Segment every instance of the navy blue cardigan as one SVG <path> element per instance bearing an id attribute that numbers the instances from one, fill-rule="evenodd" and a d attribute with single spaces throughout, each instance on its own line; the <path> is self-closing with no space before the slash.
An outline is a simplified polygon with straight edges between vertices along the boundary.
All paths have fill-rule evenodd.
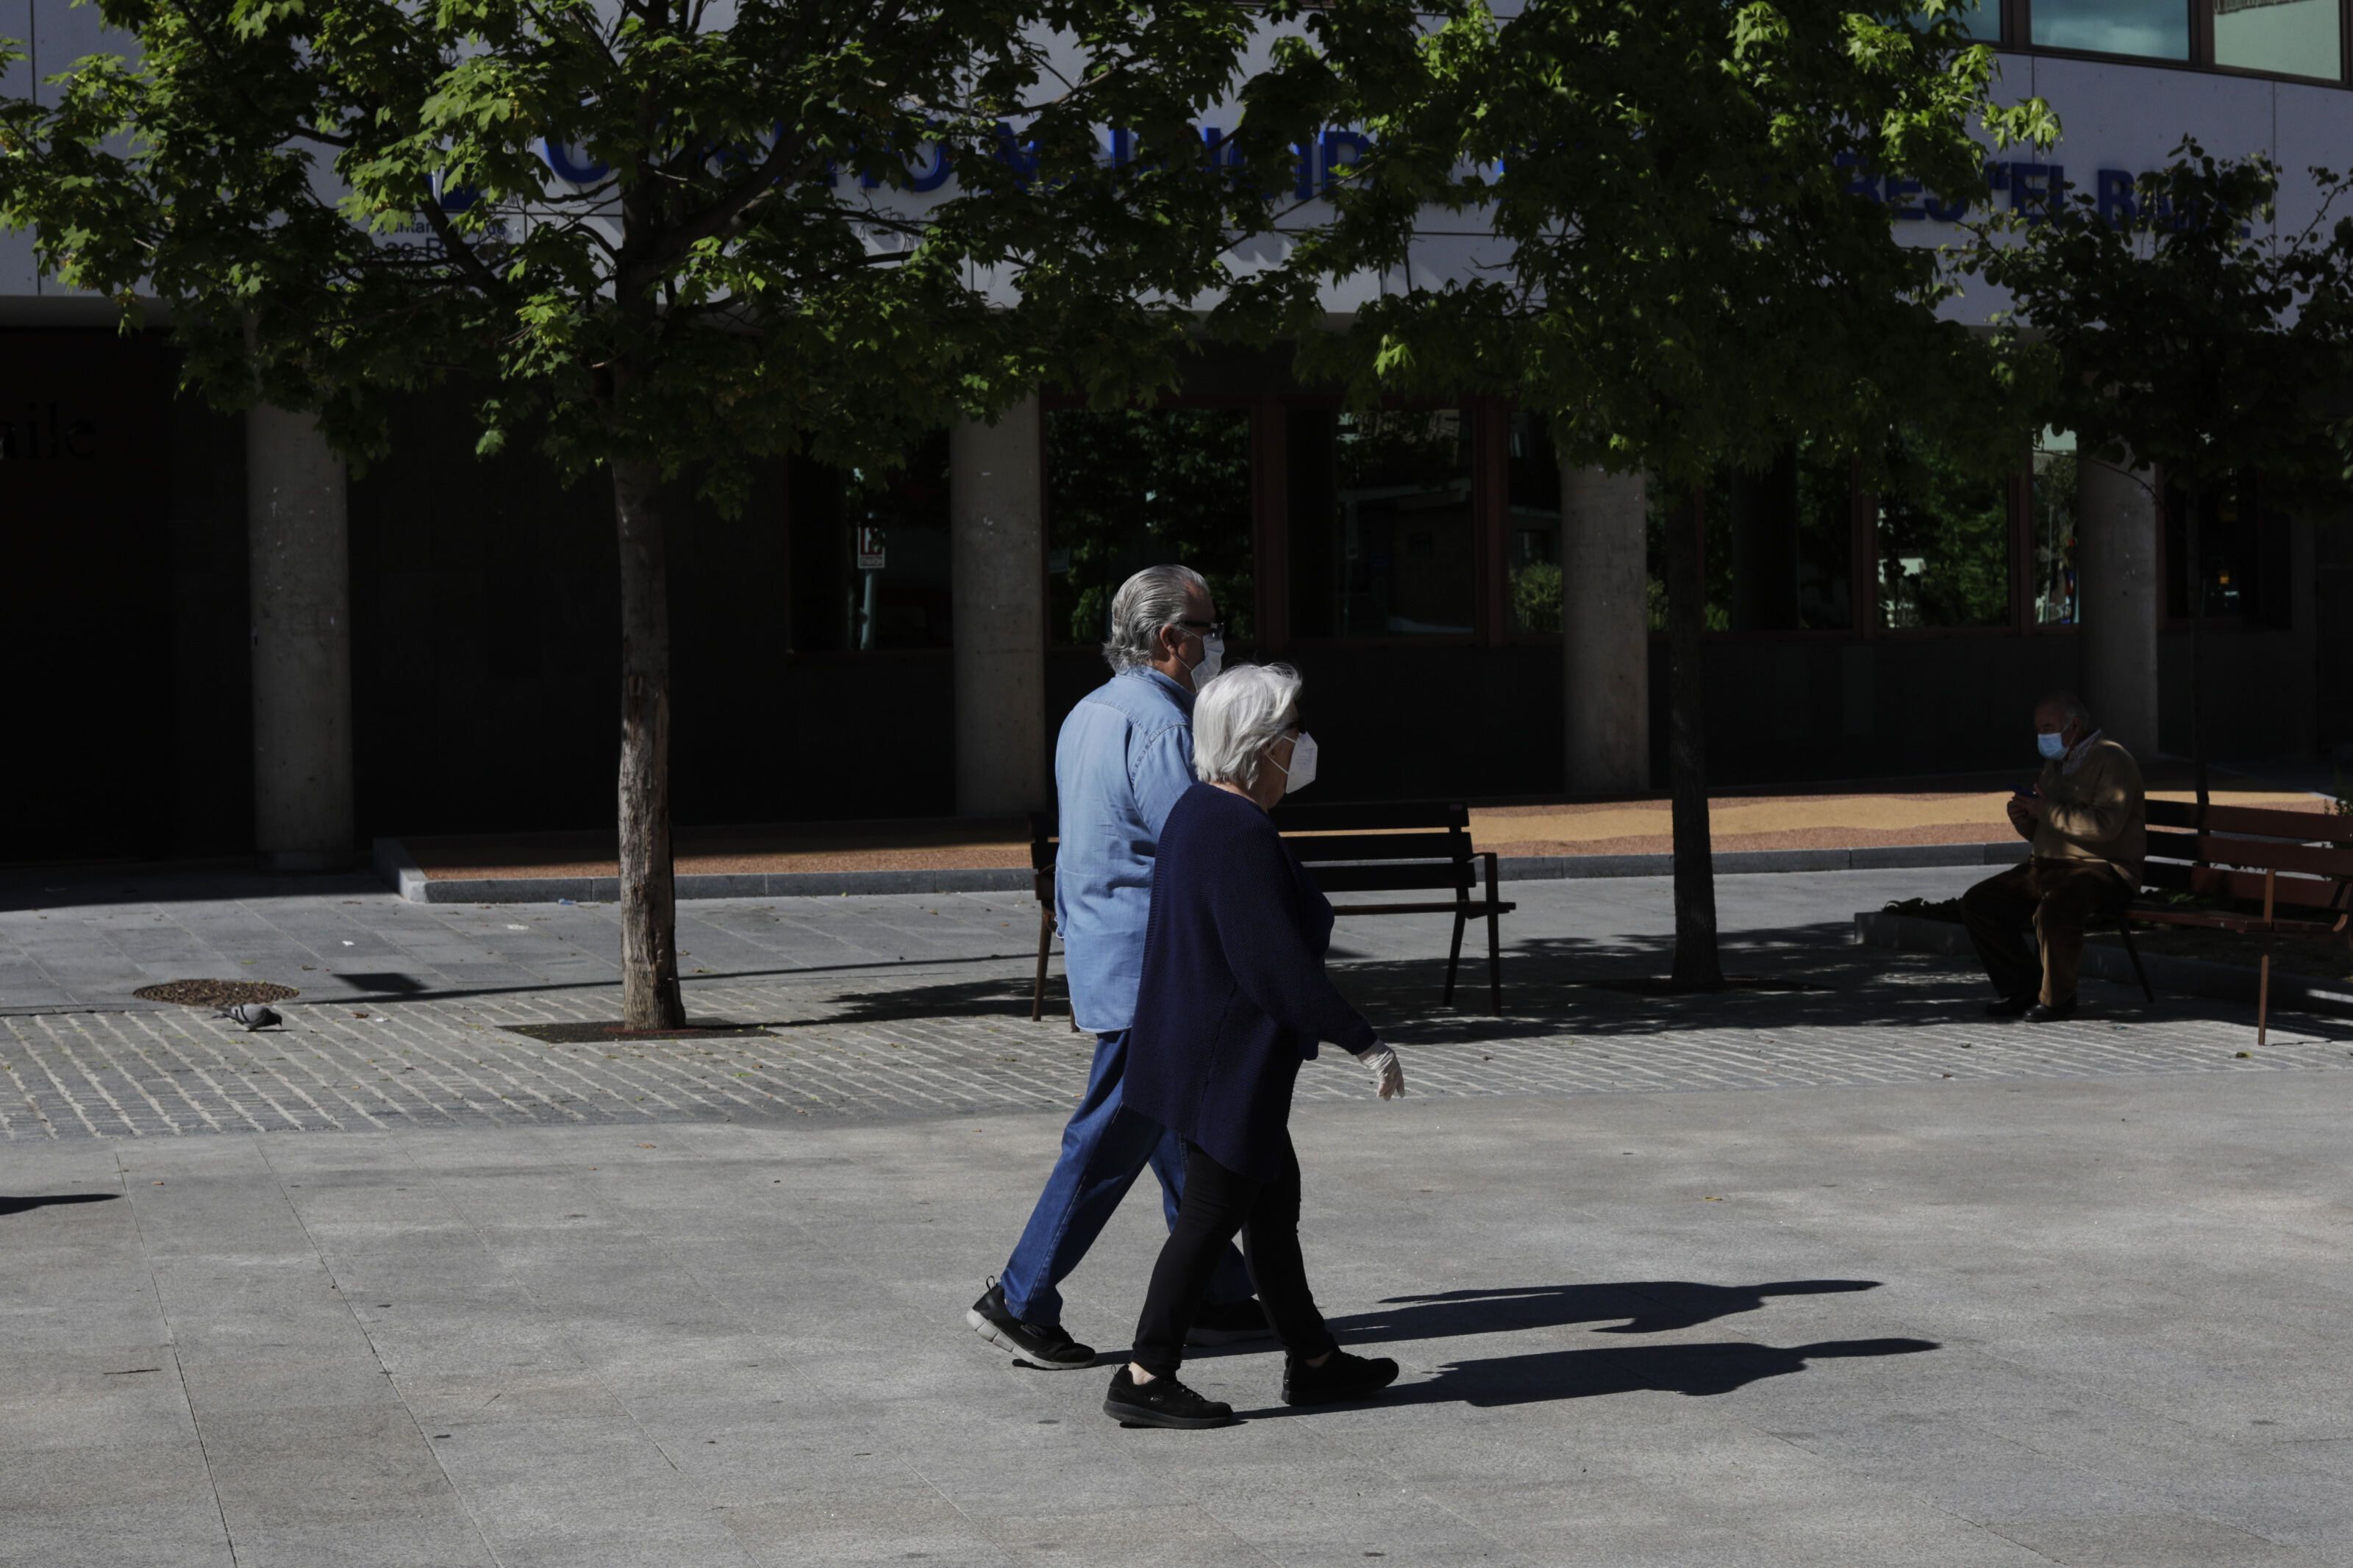
<path id="1" fill-rule="evenodd" d="M 1154 872 L 1139 995 L 1122 1088 L 1123 1103 L 1175 1131 L 1228 1168 L 1268 1181 L 1280 1170 L 1293 1083 L 1301 1063 L 1315 1057 L 1321 1039 L 1360 1052 L 1376 1039 L 1372 1026 L 1335 990 L 1323 968 L 1334 920 L 1330 905 L 1261 808 L 1246 798 L 1198 783 L 1178 798 L 1162 830 Z"/>

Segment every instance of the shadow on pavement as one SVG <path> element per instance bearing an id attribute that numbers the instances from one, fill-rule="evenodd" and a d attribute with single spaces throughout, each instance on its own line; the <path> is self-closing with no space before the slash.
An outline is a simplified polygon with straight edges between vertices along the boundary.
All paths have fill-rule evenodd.
<path id="1" fill-rule="evenodd" d="M 1682 1330 L 1763 1308 L 1768 1298 L 1862 1291 L 1881 1288 L 1877 1280 L 1813 1279 L 1726 1287 L 1689 1281 L 1647 1281 L 1472 1289 L 1389 1299 L 1375 1310 L 1329 1320 L 1329 1328 L 1345 1343 L 1460 1337 L 1476 1333 L 1545 1329 L 1623 1319 L 1631 1321 L 1594 1331 L 1606 1333 L 1641 1334 Z"/>
<path id="2" fill-rule="evenodd" d="M 1818 1342 L 1787 1349 L 1746 1342 L 1691 1345 L 1631 1346 L 1551 1351 L 1461 1363 L 1442 1367 L 1430 1380 L 1396 1385 L 1371 1403 L 1388 1405 L 1455 1403 L 1489 1407 L 1651 1391 L 1703 1397 L 1730 1393 L 1764 1379 L 1801 1373 L 1817 1360 L 1867 1358 L 1918 1353 L 1941 1349 L 1938 1343 L 1907 1337 Z M 1277 1407 L 1238 1413 L 1250 1419 L 1316 1414 L 1324 1406 Z"/>
<path id="3" fill-rule="evenodd" d="M 0 1195 L 0 1216 L 11 1215 L 47 1206 L 79 1205 L 118 1200 L 121 1194 L 111 1193 L 26 1195 L 22 1196 Z"/>

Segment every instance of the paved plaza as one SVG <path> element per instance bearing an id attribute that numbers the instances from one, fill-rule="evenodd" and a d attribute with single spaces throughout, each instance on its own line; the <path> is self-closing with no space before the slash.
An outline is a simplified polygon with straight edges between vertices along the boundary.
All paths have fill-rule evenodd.
<path id="1" fill-rule="evenodd" d="M 1724 879 L 1726 968 L 1799 987 L 1670 999 L 1629 984 L 1664 967 L 1668 896 L 1657 880 L 1520 884 L 1507 931 L 1505 1016 L 1440 1009 L 1445 921 L 1343 921 L 1340 977 L 1405 1057 L 1413 1096 L 1375 1102 L 1350 1062 L 1310 1066 L 1293 1123 L 1307 1173 L 1310 1274 L 1344 1341 L 1399 1357 L 1400 1385 L 1370 1407 L 1293 1413 L 1275 1404 L 1276 1353 L 1209 1353 L 1187 1376 L 1248 1416 L 1221 1433 L 1123 1432 L 1099 1414 L 1103 1371 L 1039 1373 L 984 1346 L 959 1318 L 1018 1229 L 1086 1061 L 1064 1018 L 1027 1019 L 1033 905 L 1009 895 L 720 901 L 681 907 L 691 1010 L 745 1032 L 680 1044 L 545 1044 L 506 1026 L 615 1018 L 613 910 L 593 907 L 406 905 L 365 882 L 18 881 L 0 891 L 0 1217 L 12 1247 L 0 1300 L 0 1564 L 87 1565 L 1056 1563 L 2353 1563 L 2353 1399 L 2340 1333 L 2351 1286 L 2342 1134 L 2353 1100 L 2353 1024 L 2288 1014 L 2257 1052 L 2249 1009 L 2093 986 L 2076 1020 L 2040 1030 L 1981 1021 L 1982 984 L 1948 961 L 1849 946 L 1848 917 L 1894 897 L 1957 892 L 1967 870 Z M 1139 1194 L 1067 1289 L 1073 1331 L 1107 1350 L 1126 1339 L 1155 1247 L 1156 1205 Z M 300 987 L 283 1029 L 255 1033 L 129 994 L 161 979 L 260 978 Z"/>

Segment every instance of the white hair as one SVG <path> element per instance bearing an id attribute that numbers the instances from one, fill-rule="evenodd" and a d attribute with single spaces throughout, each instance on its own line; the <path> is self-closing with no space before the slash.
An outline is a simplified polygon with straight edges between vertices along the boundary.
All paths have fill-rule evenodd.
<path id="1" fill-rule="evenodd" d="M 1170 563 L 1145 568 L 1130 577 L 1118 590 L 1111 605 L 1108 636 L 1101 650 L 1114 672 L 1148 666 L 1159 653 L 1157 634 L 1161 628 L 1182 622 L 1187 616 L 1188 591 L 1198 589 L 1206 599 L 1210 590 L 1205 578 L 1191 567 Z"/>
<path id="2" fill-rule="evenodd" d="M 2087 731 L 2092 728 L 2090 712 L 2085 703 L 2073 693 L 2063 690 L 2048 692 L 2041 700 L 2037 707 L 2052 707 L 2059 709 L 2068 722 Z"/>
<path id="3" fill-rule="evenodd" d="M 1194 762 L 1197 777 L 1205 784 L 1236 783 L 1246 790 L 1255 788 L 1261 763 L 1269 748 L 1297 722 L 1297 698 L 1303 683 L 1296 669 L 1285 664 L 1239 665 L 1207 681 L 1197 696 L 1193 710 Z"/>

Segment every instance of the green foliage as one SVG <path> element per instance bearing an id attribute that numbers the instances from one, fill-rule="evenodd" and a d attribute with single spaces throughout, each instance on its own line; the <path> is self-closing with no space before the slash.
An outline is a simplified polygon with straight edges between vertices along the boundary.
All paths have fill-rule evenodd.
<path id="1" fill-rule="evenodd" d="M 1263 225 L 1264 201 L 1208 162 L 1191 121 L 1231 89 L 1260 19 L 1241 0 L 1147 8 L 1104 0 L 479 0 L 417 6 L 380 0 L 97 0 L 104 20 L 136 42 L 135 58 L 93 57 L 64 72 L 52 107 L 0 100 L 0 226 L 34 228 L 45 268 L 134 308 L 134 293 L 167 300 L 191 381 L 229 407 L 258 401 L 320 410 L 331 437 L 360 459 L 385 455 L 385 395 L 444 385 L 479 389 L 482 449 L 533 438 L 575 474 L 625 456 L 685 472 L 723 502 L 741 495 L 750 458 L 803 449 L 848 467 L 888 463 L 913 433 L 961 416 L 989 416 L 1048 377 L 1107 404 L 1167 384 L 1186 346 L 1184 300 L 1218 278 L 1226 236 Z M 1143 152 L 1124 168 L 1098 165 L 1097 126 L 1132 127 Z M 605 174 L 578 186 L 554 178 L 540 138 Z M 1014 123 L 1032 177 L 1014 178 L 1000 122 Z M 955 178 L 934 195 L 911 188 L 937 159 Z"/>
<path id="2" fill-rule="evenodd" d="M 2000 626 L 2010 617 L 2010 525 L 2007 501 L 2000 483 L 1971 471 L 1940 444 L 1911 430 L 1898 432 L 1886 451 L 1878 533 L 1883 623 L 1892 628 Z"/>
<path id="3" fill-rule="evenodd" d="M 2331 216 L 2353 180 L 2323 168 L 2310 171 L 2316 203 L 2303 221 L 2278 222 L 2278 168 L 2266 157 L 2219 160 L 2186 139 L 2165 167 L 2138 177 L 2128 214 L 2084 191 L 2037 221 L 1992 228 L 1980 237 L 1979 264 L 1987 279 L 2014 297 L 2004 345 L 2033 395 L 2041 424 L 2076 432 L 2081 450 L 2104 459 L 2153 464 L 2188 492 L 2218 494 L 2242 473 L 2261 473 L 2273 495 L 2341 502 L 2353 451 L 2345 420 L 2327 404 L 2353 367 L 2353 216 Z"/>
<path id="4" fill-rule="evenodd" d="M 1550 416 L 1564 457 L 1620 471 L 1648 470 L 1677 494 L 1725 466 L 1761 469 L 1778 448 L 1805 437 L 1875 464 L 1888 429 L 1933 410 L 1958 449 L 1991 458 L 2011 425 L 1986 345 L 1935 310 L 1950 287 L 1936 252 L 1896 243 L 1889 207 L 1848 194 L 1849 165 L 1904 172 L 1951 201 L 1986 195 L 1976 123 L 1998 143 L 2054 132 L 2043 104 L 1998 109 L 1986 98 L 1993 58 L 1942 14 L 1922 25 L 1875 16 L 1842 0 L 1537 0 L 1500 21 L 1476 0 L 1461 0 L 1434 29 L 1401 39 L 1384 0 L 1345 0 L 1310 22 L 1327 110 L 1366 121 L 1378 144 L 1337 197 L 1338 217 L 1303 239 L 1289 269 L 1240 288 L 1227 313 L 1246 328 L 1313 317 L 1315 279 L 1409 265 L 1416 215 L 1431 204 L 1457 215 L 1447 226 L 1494 234 L 1484 271 L 1385 293 L 1360 309 L 1353 331 L 1317 341 L 1309 368 L 1341 376 L 1360 398 L 1398 392 L 1502 391 Z"/>
<path id="5" fill-rule="evenodd" d="M 1558 564 L 1548 562 L 1533 562 L 1518 568 L 1510 574 L 1510 589 L 1515 628 L 1535 633 L 1556 633 L 1561 630 L 1562 574 Z"/>
<path id="6" fill-rule="evenodd" d="M 1233 646 L 1256 637 L 1251 566 L 1253 558 L 1249 412 L 1241 409 L 1132 408 L 1110 412 L 1055 411 L 1046 420 L 1050 616 L 1059 640 L 1091 647 L 1104 637 L 1112 596 L 1130 574 L 1146 565 L 1175 561 L 1203 573 Z"/>

